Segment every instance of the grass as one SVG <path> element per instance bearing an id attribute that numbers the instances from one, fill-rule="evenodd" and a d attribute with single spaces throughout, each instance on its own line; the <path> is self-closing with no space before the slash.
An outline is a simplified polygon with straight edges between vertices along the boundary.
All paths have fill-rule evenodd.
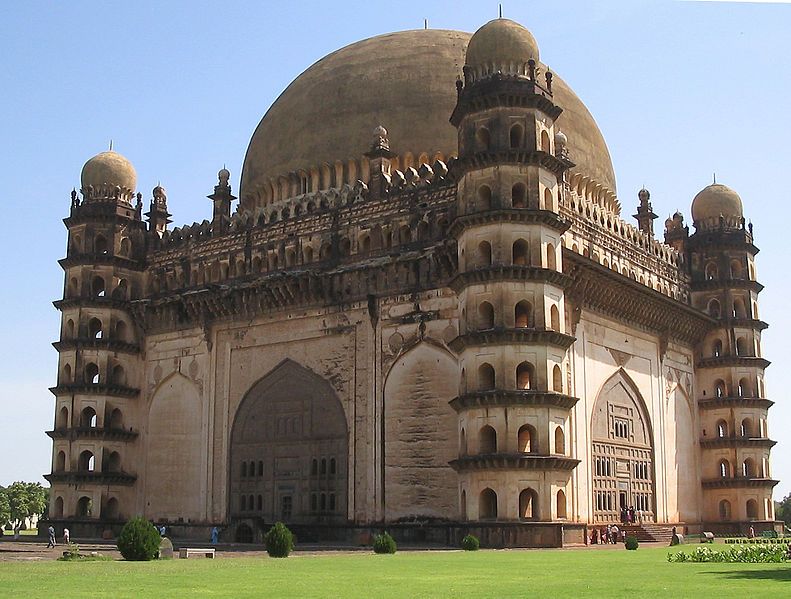
<path id="1" fill-rule="evenodd" d="M 14 597 L 36 598 L 65 597 L 96 598 L 195 597 L 220 598 L 273 597 L 393 598 L 444 597 L 640 597 L 691 597 L 716 595 L 717 599 L 785 596 L 791 582 L 791 566 L 784 564 L 673 564 L 666 562 L 667 548 L 641 548 L 631 552 L 619 547 L 609 550 L 598 549 L 514 551 L 440 551 L 379 555 L 369 554 L 296 556 L 284 559 L 238 557 L 147 562 L 0 562 L 0 594 L 11 589 Z"/>

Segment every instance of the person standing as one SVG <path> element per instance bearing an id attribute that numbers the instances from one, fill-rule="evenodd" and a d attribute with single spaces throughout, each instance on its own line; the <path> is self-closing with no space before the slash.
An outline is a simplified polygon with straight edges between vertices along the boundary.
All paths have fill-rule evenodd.
<path id="1" fill-rule="evenodd" d="M 751 539 L 755 538 L 755 530 L 753 526 L 751 525 L 749 528 L 749 538 Z"/>
<path id="2" fill-rule="evenodd" d="M 217 527 L 215 525 L 211 530 L 211 544 L 215 546 L 218 542 L 219 531 Z"/>
<path id="3" fill-rule="evenodd" d="M 64 528 L 63 534 L 63 538 L 64 544 L 69 545 L 70 543 L 70 532 L 68 528 Z"/>
<path id="4" fill-rule="evenodd" d="M 54 528 L 51 524 L 48 529 L 48 541 L 47 548 L 54 548 L 56 545 L 55 530 Z"/>

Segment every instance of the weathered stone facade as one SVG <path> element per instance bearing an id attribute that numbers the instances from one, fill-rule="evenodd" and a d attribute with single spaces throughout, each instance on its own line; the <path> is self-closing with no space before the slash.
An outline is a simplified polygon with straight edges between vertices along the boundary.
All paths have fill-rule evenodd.
<path id="1" fill-rule="evenodd" d="M 539 62 L 536 40 L 520 25 L 498 18 L 471 37 L 457 32 L 405 32 L 359 43 L 385 62 L 399 38 L 439 57 L 466 56 L 455 86 L 441 92 L 456 139 L 451 149 L 444 125 L 435 127 L 439 142 L 393 138 L 379 125 L 353 158 L 341 147 L 334 162 L 322 155 L 334 140 L 305 148 L 304 169 L 268 173 L 257 132 L 250 144 L 239 205 L 233 214 L 228 170 L 220 170 L 211 221 L 171 230 L 165 190 L 157 186 L 145 216 L 133 166 L 116 152 L 104 152 L 85 164 L 80 194 L 72 193 L 63 299 L 55 302 L 63 317 L 56 397 L 50 517 L 79 530 L 111 528 L 134 513 L 185 528 L 185 535 L 218 524 L 240 541 L 258 538 L 264 525 L 280 519 L 328 538 L 373 526 L 438 527 L 429 537 L 473 529 L 494 544 L 552 545 L 583 540 L 583 525 L 617 521 L 621 507 L 634 506 L 643 521 L 734 529 L 749 521 L 772 525 L 768 423 L 759 335 L 766 325 L 758 319 L 752 228 L 746 229 L 739 197 L 723 186 L 706 187 L 692 205 L 696 232 L 690 236 L 679 214 L 666 222 L 665 243 L 655 239 L 649 193 L 639 192 L 638 228 L 621 220 L 607 148 L 583 104 Z M 359 52 L 353 45 L 318 63 L 299 79 L 331 80 L 327 67 Z M 290 147 L 267 164 L 290 164 L 300 147 Z M 284 131 L 266 117 L 257 130 Z M 289 114 L 280 99 L 272 109 L 280 120 Z"/>

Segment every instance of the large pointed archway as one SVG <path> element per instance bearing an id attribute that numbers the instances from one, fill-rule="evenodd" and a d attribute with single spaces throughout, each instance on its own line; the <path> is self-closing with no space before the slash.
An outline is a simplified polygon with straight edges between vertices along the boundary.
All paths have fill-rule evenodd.
<path id="1" fill-rule="evenodd" d="M 591 470 L 593 477 L 593 522 L 611 522 L 620 520 L 621 507 L 631 507 L 640 512 L 643 521 L 655 521 L 653 436 L 650 419 L 644 402 L 635 384 L 623 369 L 619 369 L 603 386 L 595 402 L 591 422 Z"/>
<path id="2" fill-rule="evenodd" d="M 328 381 L 292 360 L 285 360 L 250 389 L 242 400 L 236 414 L 231 434 L 229 472 L 229 514 L 231 518 L 260 518 L 267 522 L 279 520 L 289 523 L 330 523 L 347 521 L 347 466 L 348 442 L 347 423 L 343 407 Z"/>

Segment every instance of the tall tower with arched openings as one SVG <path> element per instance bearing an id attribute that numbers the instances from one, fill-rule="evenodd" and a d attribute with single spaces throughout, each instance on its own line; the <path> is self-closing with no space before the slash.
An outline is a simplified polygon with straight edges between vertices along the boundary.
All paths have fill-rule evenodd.
<path id="1" fill-rule="evenodd" d="M 761 333 L 768 325 L 759 318 L 757 297 L 763 286 L 756 280 L 755 259 L 758 249 L 754 244 L 752 225 L 746 226 L 740 197 L 731 188 L 715 183 L 703 189 L 693 200 L 692 213 L 695 231 L 686 242 L 690 260 L 693 305 L 716 319 L 719 325 L 709 332 L 699 346 L 696 357 L 696 377 L 701 428 L 703 507 L 704 519 L 726 523 L 744 521 L 774 521 L 774 512 L 771 494 L 777 481 L 772 479 L 769 469 L 770 450 L 776 443 L 768 437 L 767 414 L 772 402 L 765 397 L 764 370 L 770 364 L 761 354 Z"/>
<path id="2" fill-rule="evenodd" d="M 64 222 L 68 230 L 67 256 L 59 262 L 65 273 L 64 296 L 54 304 L 62 313 L 60 340 L 54 344 L 59 354 L 57 385 L 51 389 L 56 398 L 55 426 L 48 434 L 53 438 L 52 472 L 46 476 L 52 486 L 51 517 L 71 519 L 73 531 L 78 532 L 80 522 L 92 522 L 99 518 L 109 523 L 134 515 L 133 496 L 135 449 L 138 428 L 134 417 L 140 392 L 137 382 L 142 367 L 135 323 L 130 308 L 130 302 L 141 295 L 145 246 L 145 224 L 141 219 L 140 195 L 135 196 L 136 174 L 132 165 L 126 158 L 111 150 L 94 156 L 84 165 L 81 176 L 81 198 L 73 191 L 70 213 Z"/>
<path id="3" fill-rule="evenodd" d="M 458 101 L 450 120 L 458 130 L 458 216 L 450 228 L 458 247 L 459 273 L 452 283 L 459 296 L 460 336 L 451 344 L 460 356 L 460 395 L 451 403 L 459 414 L 460 454 L 453 464 L 459 475 L 461 516 L 468 520 L 528 520 L 549 521 L 567 518 L 571 475 L 578 461 L 568 456 L 569 414 L 576 401 L 567 391 L 568 350 L 575 339 L 565 332 L 564 286 L 568 283 L 561 264 L 561 237 L 569 224 L 558 214 L 563 175 L 572 164 L 556 144 L 555 120 L 563 110 L 553 102 L 552 74 L 539 63 L 539 50 L 531 33 L 513 21 L 498 19 L 483 26 L 472 36 L 467 50 L 463 81 L 458 81 Z"/>

